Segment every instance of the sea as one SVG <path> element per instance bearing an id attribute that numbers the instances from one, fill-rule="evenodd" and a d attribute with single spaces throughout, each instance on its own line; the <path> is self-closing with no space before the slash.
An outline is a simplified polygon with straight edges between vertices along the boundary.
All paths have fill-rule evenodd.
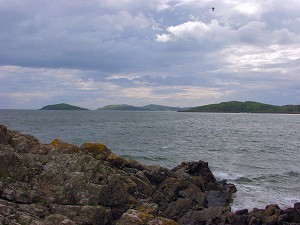
<path id="1" fill-rule="evenodd" d="M 300 115 L 276 114 L 257 114 L 243 113 L 239 114 L 211 113 L 160 112 L 140 111 L 54 111 L 38 110 L 0 110 L 0 123 L 11 129 L 34 135 L 43 143 L 49 143 L 55 138 L 73 144 L 80 145 L 85 142 L 101 142 L 107 145 L 114 153 L 128 158 L 135 159 L 143 163 L 160 165 L 168 168 L 172 168 L 184 161 L 195 161 L 202 160 L 207 161 L 215 177 L 219 180 L 225 179 L 229 182 L 235 184 L 237 189 L 232 206 L 233 211 L 240 209 L 264 208 L 270 204 L 277 204 L 284 209 L 293 206 L 295 202 L 300 202 Z"/>

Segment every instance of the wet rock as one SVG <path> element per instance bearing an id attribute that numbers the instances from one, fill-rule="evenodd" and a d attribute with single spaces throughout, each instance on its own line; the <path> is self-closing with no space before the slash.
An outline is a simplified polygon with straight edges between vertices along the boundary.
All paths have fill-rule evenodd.
<path id="1" fill-rule="evenodd" d="M 197 211 L 190 211 L 186 213 L 178 220 L 178 224 L 192 224 L 196 225 L 201 224 L 205 225 L 214 224 L 220 224 L 225 223 L 226 219 L 226 216 L 229 211 L 229 209 L 225 207 L 212 207 L 208 208 L 205 208 L 201 210 Z"/>
<path id="2" fill-rule="evenodd" d="M 270 205 L 266 206 L 265 213 L 265 214 L 267 217 L 269 216 L 276 215 L 274 214 L 278 215 L 282 212 L 281 211 L 278 205 L 274 204 L 272 205 Z"/>
<path id="3" fill-rule="evenodd" d="M 0 124 L 0 224 L 22 224 L 39 225 L 62 224 L 71 225 L 75 224 L 128 225 L 138 224 L 185 225 L 234 225 L 252 224 L 250 225 L 295 224 L 300 223 L 300 203 L 296 203 L 293 208 L 282 210 L 276 205 L 270 205 L 263 209 L 253 209 L 250 213 L 246 210 L 240 210 L 234 213 L 230 211 L 229 205 L 232 200 L 232 195 L 236 190 L 235 186 L 224 181 L 217 181 L 209 169 L 208 164 L 202 161 L 194 162 L 185 162 L 171 170 L 156 165 L 154 166 L 144 165 L 134 160 L 126 159 L 111 152 L 103 143 L 85 143 L 79 147 L 56 139 L 49 144 L 40 143 L 35 137 L 10 130 Z"/>
<path id="4" fill-rule="evenodd" d="M 182 171 L 192 176 L 198 176 L 202 177 L 205 183 L 207 184 L 211 182 L 213 183 L 217 181 L 216 180 L 209 168 L 208 165 L 208 163 L 200 160 L 201 161 L 195 162 L 184 162 L 182 163 L 178 166 L 171 170 L 174 172 L 178 171 Z"/>
<path id="5" fill-rule="evenodd" d="M 243 210 L 238 210 L 234 213 L 237 215 L 247 215 L 248 213 L 248 209 L 241 209 Z"/>
<path id="6" fill-rule="evenodd" d="M 169 175 L 170 171 L 168 169 L 158 166 L 147 166 L 144 172 L 144 174 L 150 182 L 154 184 L 154 185 L 158 185 Z"/>
<path id="7" fill-rule="evenodd" d="M 7 133 L 7 127 L 5 125 L 1 125 L 0 123 L 0 129 L 4 134 L 5 136 Z"/>
<path id="8" fill-rule="evenodd" d="M 117 175 L 112 175 L 108 177 L 108 183 L 101 189 L 99 202 L 101 205 L 110 206 L 110 207 L 115 206 L 119 206 L 128 202 L 129 196 L 126 188 L 124 184 Z"/>
<path id="9" fill-rule="evenodd" d="M 188 198 L 189 198 L 196 204 L 200 204 L 198 205 L 204 206 L 206 203 L 206 197 L 207 197 L 205 193 L 201 191 L 201 189 L 199 187 L 194 184 L 189 184 L 187 188 L 178 192 L 179 197 Z"/>
<path id="10" fill-rule="evenodd" d="M 177 200 L 170 203 L 168 208 L 164 211 L 164 216 L 165 214 L 167 218 L 172 218 L 176 220 L 177 220 L 182 217 L 183 214 L 189 211 L 192 207 L 192 200 L 189 198 L 184 198 L 186 199 L 181 198 L 177 199 Z"/>
<path id="11" fill-rule="evenodd" d="M 294 209 L 298 214 L 300 211 L 300 201 L 299 203 L 295 203 L 294 205 Z"/>
<path id="12" fill-rule="evenodd" d="M 6 144 L 7 142 L 8 141 L 6 136 L 3 130 L 1 128 L 0 130 L 0 144 Z"/>

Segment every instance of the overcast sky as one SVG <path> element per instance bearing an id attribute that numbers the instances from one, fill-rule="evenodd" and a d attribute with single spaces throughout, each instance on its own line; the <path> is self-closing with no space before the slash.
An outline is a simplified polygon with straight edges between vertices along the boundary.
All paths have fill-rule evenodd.
<path id="1" fill-rule="evenodd" d="M 300 0 L 294 0 L 111 0 L 0 0 L 0 108 L 13 108 L 36 109 L 48 104 L 67 103 L 91 109 L 96 109 L 105 105 L 122 103 L 139 106 L 150 104 L 158 104 L 170 106 L 195 106 L 232 100 L 247 101 L 256 101 L 278 105 L 291 104 L 300 104 Z"/>

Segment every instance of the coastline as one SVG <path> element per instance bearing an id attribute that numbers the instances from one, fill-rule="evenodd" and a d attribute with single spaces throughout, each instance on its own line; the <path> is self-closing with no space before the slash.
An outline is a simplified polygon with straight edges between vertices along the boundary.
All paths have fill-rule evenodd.
<path id="1" fill-rule="evenodd" d="M 123 158 L 116 155 L 102 143 L 85 143 L 80 146 L 69 144 L 56 139 L 49 144 L 43 144 L 33 136 L 10 130 L 6 126 L 0 125 L 0 223 L 5 224 L 52 224 L 66 222 L 70 224 L 82 224 L 86 223 L 99 224 L 191 224 L 295 224 L 300 223 L 300 203 L 296 203 L 293 208 L 282 210 L 276 205 L 270 205 L 263 209 L 254 209 L 250 212 L 244 208 L 233 213 L 230 208 L 230 203 L 236 188 L 225 181 L 217 181 L 211 172 L 206 162 L 184 162 L 171 170 L 158 166 L 147 166 L 136 161 Z"/>

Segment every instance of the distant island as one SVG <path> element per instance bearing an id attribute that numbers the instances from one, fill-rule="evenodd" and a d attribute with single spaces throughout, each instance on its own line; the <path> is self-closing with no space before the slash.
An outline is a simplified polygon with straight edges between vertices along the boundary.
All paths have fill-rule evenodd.
<path id="1" fill-rule="evenodd" d="M 58 104 L 48 105 L 41 108 L 40 110 L 87 110 L 89 109 L 79 107 L 77 106 L 72 105 L 64 103 L 62 103 Z"/>
<path id="2" fill-rule="evenodd" d="M 97 109 L 100 110 L 119 110 L 136 111 L 181 111 L 189 109 L 187 108 L 173 107 L 158 105 L 152 104 L 141 107 L 134 106 L 130 105 L 123 104 L 119 104 L 117 105 L 108 105 L 102 108 Z"/>
<path id="3" fill-rule="evenodd" d="M 287 105 L 279 106 L 257 102 L 251 101 L 239 102 L 241 101 L 231 101 L 227 102 L 223 102 L 216 104 L 212 104 L 201 106 L 187 108 L 176 107 L 172 107 L 160 105 L 151 104 L 141 107 L 124 104 L 108 105 L 101 108 L 96 109 L 98 110 L 107 110 L 130 111 L 166 111 L 189 112 L 198 112 L 221 113 L 271 113 L 294 114 L 300 114 L 300 105 Z M 61 104 L 56 104 L 44 106 L 39 110 L 90 110 L 76 106 L 64 103 L 59 103 Z"/>
<path id="4" fill-rule="evenodd" d="M 182 112 L 206 112 L 227 113 L 274 113 L 295 114 L 299 114 L 300 112 L 300 105 L 290 105 L 278 106 L 256 102 L 250 101 L 243 102 L 235 101 L 231 101 L 227 102 L 223 102 L 218 104 L 212 104 L 201 106 L 191 108 L 187 110 L 183 110 Z"/>

